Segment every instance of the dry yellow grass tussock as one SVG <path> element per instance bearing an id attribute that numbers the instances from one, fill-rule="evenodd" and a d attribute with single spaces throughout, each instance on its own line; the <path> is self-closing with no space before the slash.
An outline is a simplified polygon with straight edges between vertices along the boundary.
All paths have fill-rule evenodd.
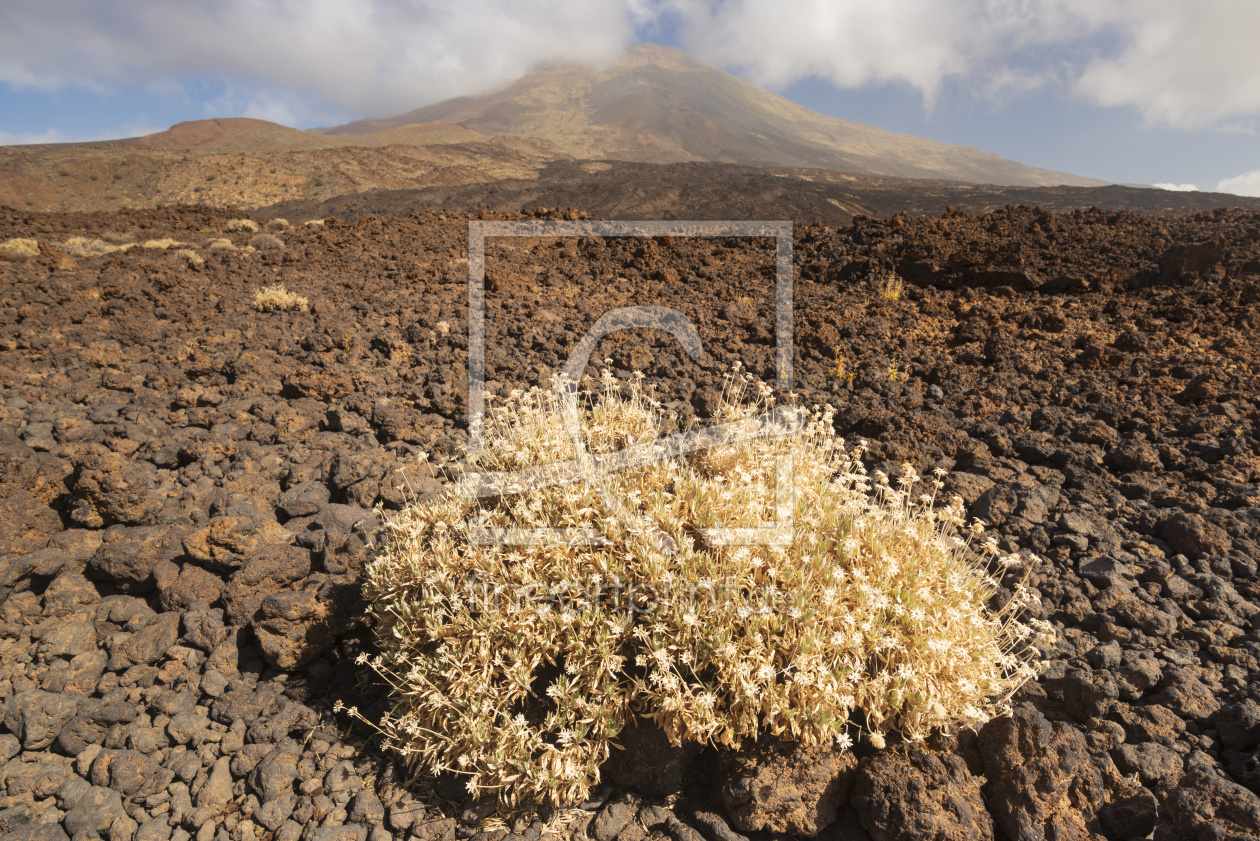
<path id="1" fill-rule="evenodd" d="M 423 771 L 462 773 L 472 793 L 496 793 L 507 802 L 571 803 L 585 798 L 632 708 L 652 718 L 676 744 L 689 740 L 731 747 L 766 731 L 803 743 L 848 746 L 861 737 L 881 749 L 889 732 L 917 741 L 945 725 L 978 726 L 1003 711 L 1011 692 L 1035 674 L 1050 625 L 1020 617 L 1036 597 L 1022 586 L 999 612 L 987 609 L 1000 571 L 1019 562 L 964 522 L 961 499 L 937 505 L 938 478 L 922 482 L 908 466 L 901 477 L 867 477 L 856 449 L 835 438 L 830 408 L 774 410 L 770 390 L 736 371 L 716 420 L 731 436 L 691 455 L 652 456 L 651 445 L 674 431 L 653 398 L 636 385 L 623 390 L 608 373 L 582 404 L 565 409 L 564 383 L 520 393 L 486 416 L 484 452 L 468 456 L 469 469 L 454 494 L 401 512 L 388 522 L 389 540 L 369 568 L 367 593 L 382 652 L 370 665 L 393 686 L 395 707 L 378 725 L 387 743 Z M 622 451 L 639 454 L 610 473 L 593 461 Z M 788 519 L 791 528 L 765 526 Z"/>
<path id="2" fill-rule="evenodd" d="M 39 255 L 38 240 L 26 238 L 11 238 L 0 243 L 0 256 L 15 260 L 22 260 Z"/>
<path id="3" fill-rule="evenodd" d="M 259 290 L 254 296 L 252 304 L 253 308 L 261 312 L 284 311 L 307 311 L 309 307 L 308 299 L 289 292 L 283 285 L 277 284 Z"/>
<path id="4" fill-rule="evenodd" d="M 249 244 L 251 247 L 259 251 L 268 251 L 279 250 L 285 247 L 282 240 L 275 236 L 270 234 L 258 234 L 250 239 Z"/>
<path id="5" fill-rule="evenodd" d="M 63 243 L 53 245 L 75 256 L 85 257 L 102 255 L 127 250 L 133 246 L 129 244 L 113 245 L 100 239 L 76 236 L 68 239 Z"/>

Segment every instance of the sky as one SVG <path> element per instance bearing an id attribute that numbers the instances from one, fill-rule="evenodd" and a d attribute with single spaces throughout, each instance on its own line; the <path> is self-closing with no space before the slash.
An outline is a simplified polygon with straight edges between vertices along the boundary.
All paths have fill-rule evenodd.
<path id="1" fill-rule="evenodd" d="M 674 46 L 821 113 L 953 144 L 972 146 L 1035 166 L 1123 183 L 1260 195 L 1260 2 L 1254 0 L 611 0 L 43 0 L 0 4 L 0 144 L 110 139 L 152 133 L 184 120 L 247 115 L 305 129 L 404 112 L 446 98 L 494 89 L 545 63 L 607 64 L 629 44 L 648 41 Z"/>

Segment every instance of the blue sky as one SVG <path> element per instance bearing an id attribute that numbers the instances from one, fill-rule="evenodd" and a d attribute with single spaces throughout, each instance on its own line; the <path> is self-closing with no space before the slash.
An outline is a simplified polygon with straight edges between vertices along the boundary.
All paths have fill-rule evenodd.
<path id="1" fill-rule="evenodd" d="M 604 64 L 636 40 L 671 44 L 822 113 L 959 145 L 969 145 L 1037 166 L 1124 183 L 1180 185 L 1260 196 L 1260 2 L 1242 0 L 802 0 L 771 3 L 746 0 L 336 0 L 44 0 L 0 5 L 0 143 L 67 141 L 132 136 L 161 130 L 176 122 L 218 116 L 253 116 L 303 128 L 403 112 L 444 98 L 493 88 L 548 60 Z"/>

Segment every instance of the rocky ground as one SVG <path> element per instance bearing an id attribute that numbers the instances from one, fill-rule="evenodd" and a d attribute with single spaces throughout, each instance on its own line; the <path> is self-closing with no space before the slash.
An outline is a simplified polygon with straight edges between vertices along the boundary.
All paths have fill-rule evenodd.
<path id="1" fill-rule="evenodd" d="M 439 491 L 466 434 L 467 216 L 432 214 L 280 229 L 283 249 L 247 251 L 251 233 L 227 233 L 228 211 L 184 209 L 56 216 L 0 210 L 0 239 L 36 238 L 38 254 L 0 261 L 0 834 L 9 839 L 143 841 L 365 841 L 590 837 L 603 841 L 770 841 L 789 833 L 831 839 L 1250 838 L 1260 834 L 1260 575 L 1260 451 L 1257 446 L 1260 213 L 1237 211 L 1160 218 L 1096 211 L 1056 214 L 1019 207 L 990 215 L 860 220 L 848 228 L 796 227 L 795 382 L 802 400 L 837 404 L 839 433 L 871 439 L 872 465 L 903 460 L 950 469 L 949 486 L 1008 543 L 1039 554 L 1030 577 L 1061 636 L 1048 673 L 1018 694 L 1015 716 L 917 745 L 839 754 L 767 742 L 740 756 L 668 748 L 647 725 L 630 731 L 598 797 L 576 809 L 505 824 L 446 781 L 410 781 L 332 706 L 340 700 L 372 713 L 385 699 L 353 659 L 372 645 L 358 592 L 378 522 L 373 510 Z M 707 414 L 732 360 L 771 373 L 773 250 L 766 240 L 492 240 L 486 256 L 489 390 L 541 382 L 605 310 L 632 304 L 674 305 L 697 323 L 706 351 L 691 361 L 671 341 L 645 331 L 608 337 L 596 352 L 622 376 L 643 369 L 678 412 Z M 237 250 L 139 248 L 83 258 L 57 248 L 71 236 L 194 242 L 226 236 Z M 309 299 L 308 311 L 259 312 L 250 307 L 256 290 L 277 283 Z"/>
<path id="2" fill-rule="evenodd" d="M 885 217 L 901 212 L 922 215 L 940 215 L 948 205 L 978 215 L 1012 205 L 1028 205 L 1059 212 L 1097 207 L 1157 214 L 1184 214 L 1230 206 L 1260 211 L 1260 199 L 1214 193 L 1184 192 L 1117 185 L 1098 187 L 1017 187 L 883 177 L 820 169 L 788 168 L 700 162 L 656 164 L 621 161 L 559 161 L 540 166 L 536 173 L 490 181 L 434 181 L 417 188 L 396 189 L 386 184 L 336 192 L 281 201 L 257 212 L 291 218 L 333 215 L 352 222 L 365 215 L 398 216 L 427 211 L 506 212 L 531 211 L 540 206 L 580 209 L 608 219 L 778 219 L 811 220 L 846 226 L 858 215 Z"/>

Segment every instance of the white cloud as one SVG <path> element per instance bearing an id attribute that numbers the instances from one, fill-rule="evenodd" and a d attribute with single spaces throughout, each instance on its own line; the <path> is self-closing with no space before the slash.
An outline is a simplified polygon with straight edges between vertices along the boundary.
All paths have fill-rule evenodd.
<path id="1" fill-rule="evenodd" d="M 222 0 L 211 4 L 197 0 L 44 0 L 0 4 L 0 83 L 42 89 L 72 86 L 105 90 L 122 87 L 177 93 L 190 81 L 210 76 L 227 82 L 231 111 L 301 123 L 348 115 L 383 116 L 508 82 L 546 61 L 604 64 L 639 32 L 678 32 L 682 44 L 705 60 L 746 73 L 755 82 L 777 87 L 812 76 L 846 88 L 892 82 L 920 90 L 929 106 L 947 82 L 954 82 L 982 97 L 1014 97 L 1048 84 L 1093 104 L 1137 108 L 1149 125 L 1251 132 L 1260 112 L 1260 4 L 1251 0 L 791 0 L 460 0 Z"/>
<path id="2" fill-rule="evenodd" d="M 1032 45 L 1059 42 L 1087 34 L 1088 25 L 1069 11 L 1074 2 L 992 2 L 988 0 L 957 0 L 948 4 L 929 0 L 840 0 L 767 3 L 750 0 L 714 3 L 703 0 L 675 0 L 687 44 L 701 56 L 725 65 L 744 68 L 755 82 L 778 87 L 812 75 L 846 88 L 888 82 L 910 84 L 931 100 L 948 77 L 971 77 L 981 84 L 1025 88 L 1037 85 L 1058 71 L 1054 67 L 1027 68 L 1021 65 L 1018 54 Z"/>
<path id="3" fill-rule="evenodd" d="M 1228 193 L 1241 196 L 1260 197 L 1260 170 L 1253 170 L 1234 177 L 1227 178 L 1219 182 L 1215 192 Z"/>
<path id="4" fill-rule="evenodd" d="M 87 134 L 68 134 L 56 129 L 49 129 L 42 132 L 11 132 L 0 130 L 0 146 L 72 143 L 90 142 L 142 136 L 161 130 L 142 120 L 125 124 L 119 129 Z"/>
<path id="5" fill-rule="evenodd" d="M 1090 62 L 1076 80 L 1076 90 L 1104 106 L 1130 105 L 1138 108 L 1149 124 L 1191 128 L 1220 124 L 1237 129 L 1237 121 L 1260 115 L 1260 53 L 1257 49 L 1257 35 L 1260 31 L 1260 4 L 1241 0 L 1111 0 L 1107 22 L 1124 38 L 1124 47 L 1115 55 L 1101 56 Z"/>
<path id="6" fill-rule="evenodd" d="M 492 87 L 516 78 L 545 60 L 600 64 L 613 58 L 634 33 L 629 0 L 543 0 L 526 4 L 507 0 L 366 0 L 354 4 L 332 0 L 222 0 L 213 4 L 188 0 L 133 0 L 127 3 L 100 3 L 93 0 L 43 0 L 0 5 L 0 81 L 21 88 L 56 89 L 67 85 L 91 88 L 140 87 L 152 90 L 178 90 L 181 80 L 214 75 L 241 89 L 257 88 L 269 93 L 244 97 L 239 109 L 294 119 L 312 111 L 329 112 L 329 105 L 356 115 L 388 115 L 452 96 Z"/>
<path id="7" fill-rule="evenodd" d="M 13 133 L 0 130 L 0 146 L 19 145 L 45 144 L 71 142 L 78 139 L 69 139 L 57 130 L 51 129 L 40 133 L 30 132 L 23 132 Z"/>
<path id="8" fill-rule="evenodd" d="M 1260 115 L 1260 4 L 1246 0 L 953 0 L 949 4 L 933 0 L 782 0 L 773 4 L 758 0 L 664 0 L 681 17 L 683 37 L 702 58 L 745 70 L 758 83 L 779 87 L 811 75 L 846 88 L 886 82 L 906 84 L 921 91 L 929 105 L 945 81 L 956 78 L 982 97 L 1023 92 L 1054 81 L 1076 96 L 1103 106 L 1130 106 L 1139 110 L 1149 125 L 1250 131 L 1250 118 Z"/>
<path id="9" fill-rule="evenodd" d="M 1172 183 L 1157 183 L 1151 186 L 1156 188 L 1171 191 L 1185 192 L 1198 191 L 1197 185 L 1190 183 L 1180 184 Z"/>

